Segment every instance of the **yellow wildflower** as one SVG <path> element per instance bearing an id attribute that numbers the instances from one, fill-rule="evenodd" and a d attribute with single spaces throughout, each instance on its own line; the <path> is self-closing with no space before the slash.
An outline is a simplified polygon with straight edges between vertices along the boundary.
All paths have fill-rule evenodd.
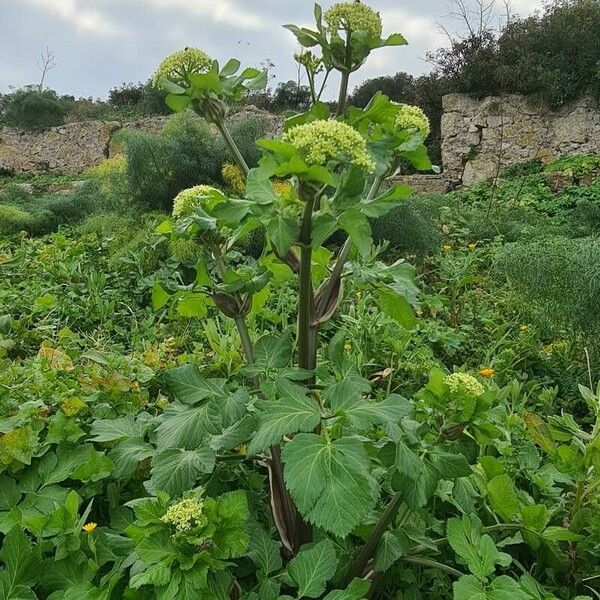
<path id="1" fill-rule="evenodd" d="M 522 324 L 519 329 L 520 329 L 521 332 L 527 332 L 529 328 L 530 327 L 526 324 Z"/>
<path id="2" fill-rule="evenodd" d="M 97 523 L 93 522 L 89 522 L 82 526 L 83 531 L 89 534 L 93 533 L 97 527 Z"/>
<path id="3" fill-rule="evenodd" d="M 339 121 L 329 120 L 318 120 L 293 127 L 282 136 L 283 141 L 288 142 L 303 154 L 307 164 L 324 166 L 332 159 L 349 162 L 368 171 L 375 170 L 375 164 L 367 150 L 366 141 L 361 134 L 350 126 Z"/>
<path id="4" fill-rule="evenodd" d="M 345 343 L 344 346 L 344 350 L 348 351 L 351 350 L 352 347 L 350 343 Z"/>
<path id="5" fill-rule="evenodd" d="M 188 75 L 198 73 L 205 73 L 211 69 L 213 63 L 213 59 L 200 49 L 186 47 L 185 49 L 177 51 L 164 58 L 155 72 L 152 77 L 152 84 L 156 87 L 161 77 L 170 81 L 178 84 L 185 83 Z"/>
<path id="6" fill-rule="evenodd" d="M 450 252 L 448 251 L 452 250 L 452 246 L 447 244 L 445 245 L 443 245 L 442 248 L 445 252 Z"/>
<path id="7" fill-rule="evenodd" d="M 349 32 L 362 31 L 366 31 L 370 37 L 380 38 L 382 33 L 382 22 L 379 14 L 370 7 L 359 2 L 341 2 L 334 5 L 324 13 L 324 20 L 332 34 L 341 30 Z"/>
<path id="8" fill-rule="evenodd" d="M 477 247 L 476 243 L 471 243 L 467 245 L 468 249 L 473 250 Z"/>
<path id="9" fill-rule="evenodd" d="M 494 369 L 487 367 L 486 368 L 482 368 L 479 372 L 481 376 L 485 378 L 489 378 L 493 377 L 495 373 Z"/>

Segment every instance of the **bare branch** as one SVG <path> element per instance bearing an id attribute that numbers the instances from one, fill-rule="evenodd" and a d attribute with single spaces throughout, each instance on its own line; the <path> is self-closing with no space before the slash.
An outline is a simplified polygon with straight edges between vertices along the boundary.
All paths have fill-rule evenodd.
<path id="1" fill-rule="evenodd" d="M 37 67 L 41 72 L 41 77 L 40 82 L 38 86 L 38 91 L 41 92 L 43 91 L 44 81 L 46 76 L 48 72 L 56 66 L 55 59 L 55 53 L 47 45 L 45 49 L 41 54 L 39 59 L 37 63 Z"/>

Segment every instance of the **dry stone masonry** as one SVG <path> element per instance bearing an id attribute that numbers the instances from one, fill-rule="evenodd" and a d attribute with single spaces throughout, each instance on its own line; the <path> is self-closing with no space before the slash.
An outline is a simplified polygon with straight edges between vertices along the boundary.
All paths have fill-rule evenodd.
<path id="1" fill-rule="evenodd" d="M 584 98 L 557 111 L 551 111 L 534 105 L 525 97 L 513 95 L 478 100 L 463 94 L 450 94 L 443 98 L 444 113 L 442 117 L 442 153 L 443 173 L 439 175 L 410 176 L 404 179 L 417 191 L 441 193 L 449 187 L 470 184 L 495 177 L 502 167 L 537 158 L 548 162 L 565 153 L 600 152 L 600 110 L 592 98 Z M 169 117 L 149 117 L 125 123 L 93 121 L 68 124 L 38 134 L 5 127 L 0 129 L 0 171 L 17 172 L 78 174 L 99 163 L 116 151 L 110 141 L 114 133 L 124 127 L 155 133 L 163 128 Z M 230 121 L 237 122 L 256 116 L 267 119 L 267 136 L 272 137 L 282 133 L 283 117 L 270 114 L 251 106 L 231 116 Z"/>
<path id="2" fill-rule="evenodd" d="M 563 154 L 572 153 L 600 152 L 600 109 L 594 100 L 586 97 L 556 111 L 537 106 L 524 96 L 510 95 L 499 97 L 489 97 L 479 100 L 460 94 L 450 94 L 443 97 L 442 136 L 442 160 L 445 178 L 450 186 L 465 185 L 496 177 L 501 168 L 534 159 L 551 162 Z"/>
<path id="3" fill-rule="evenodd" d="M 160 132 L 170 117 L 148 117 L 125 123 L 97 121 L 91 121 L 68 124 L 42 132 L 36 133 L 0 126 L 0 172 L 17 173 L 27 172 L 33 174 L 48 173 L 77 175 L 96 165 L 116 151 L 111 142 L 113 134 L 124 127 L 152 133 Z M 267 136 L 274 136 L 282 131 L 283 122 L 281 117 L 267 113 L 253 107 L 247 107 L 229 118 L 231 122 L 239 122 L 254 116 L 267 119 Z"/>

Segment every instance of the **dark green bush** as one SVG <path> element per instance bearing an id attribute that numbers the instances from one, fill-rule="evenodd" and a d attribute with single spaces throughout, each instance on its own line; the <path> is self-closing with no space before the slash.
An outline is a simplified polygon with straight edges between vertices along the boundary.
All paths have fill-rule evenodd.
<path id="1" fill-rule="evenodd" d="M 439 249 L 442 243 L 442 234 L 437 222 L 440 213 L 439 204 L 435 198 L 421 197 L 412 197 L 386 215 L 373 220 L 371 224 L 374 241 L 376 244 L 387 241 L 393 249 L 421 256 L 434 253 Z"/>
<path id="2" fill-rule="evenodd" d="M 170 212 L 172 207 L 172 201 L 179 191 L 200 183 L 213 183 L 219 179 L 219 165 L 214 138 L 205 122 L 187 113 L 180 113 L 172 117 L 168 125 L 158 134 L 152 134 L 136 131 L 124 131 L 117 138 L 124 148 L 127 159 L 126 176 L 132 201 L 142 210 L 156 210 Z"/>
<path id="3" fill-rule="evenodd" d="M 600 304 L 597 300 L 600 296 L 600 240 L 596 238 L 571 239 L 563 238 L 551 238 L 530 243 L 507 244 L 499 253 L 495 268 L 496 273 L 507 278 L 528 301 L 531 310 L 535 310 L 539 316 L 556 326 L 573 328 L 590 340 L 596 339 L 600 331 Z"/>
<path id="4" fill-rule="evenodd" d="M 261 152 L 256 144 L 256 140 L 264 136 L 267 130 L 268 123 L 266 119 L 259 116 L 247 118 L 242 121 L 235 121 L 229 124 L 230 132 L 245 160 L 250 168 L 256 166 L 261 156 Z M 219 136 L 216 145 L 216 152 L 219 168 L 226 162 L 233 162 L 230 154 L 225 144 Z"/>
<path id="5" fill-rule="evenodd" d="M 3 120 L 8 126 L 34 131 L 41 131 L 64 123 L 66 112 L 64 104 L 54 91 L 49 90 L 41 91 L 25 89 L 12 93 L 5 102 L 3 112 Z"/>
<path id="6" fill-rule="evenodd" d="M 33 216 L 19 207 L 11 204 L 0 204 L 0 234 L 5 234 L 7 235 L 19 233 L 21 231 L 30 231 L 34 221 Z"/>

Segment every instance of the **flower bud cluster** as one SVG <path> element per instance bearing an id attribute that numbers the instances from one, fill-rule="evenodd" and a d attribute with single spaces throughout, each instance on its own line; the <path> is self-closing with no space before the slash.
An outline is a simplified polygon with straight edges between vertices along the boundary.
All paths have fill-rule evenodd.
<path id="1" fill-rule="evenodd" d="M 283 141 L 290 143 L 303 154 L 307 164 L 325 166 L 331 159 L 345 160 L 369 172 L 374 170 L 375 166 L 374 162 L 367 150 L 366 142 L 359 132 L 348 125 L 339 121 L 329 120 L 318 120 L 293 127 L 283 135 Z"/>

